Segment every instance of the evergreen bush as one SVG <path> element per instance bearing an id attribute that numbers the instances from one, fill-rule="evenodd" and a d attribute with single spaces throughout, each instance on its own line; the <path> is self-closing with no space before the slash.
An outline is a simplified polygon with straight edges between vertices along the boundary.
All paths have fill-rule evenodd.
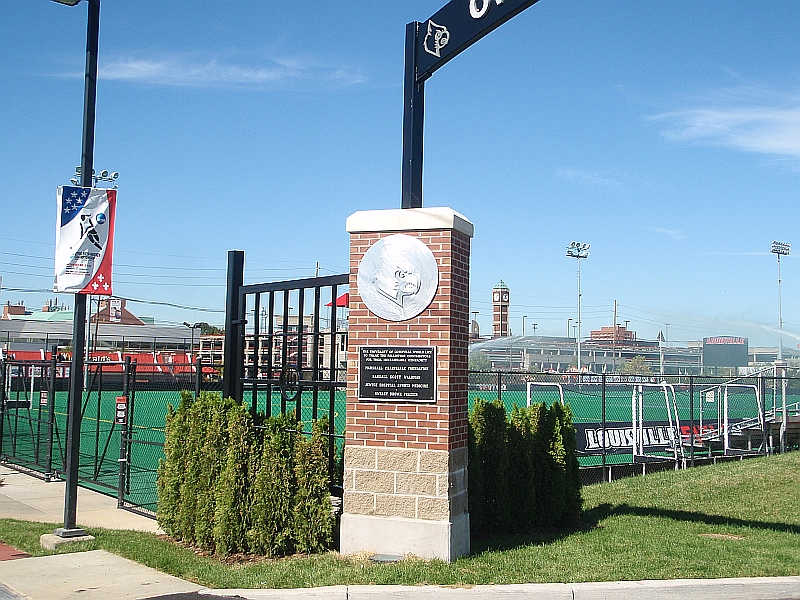
<path id="1" fill-rule="evenodd" d="M 327 442 L 325 435 L 326 422 L 316 422 L 308 439 L 297 433 L 300 426 L 292 414 L 265 419 L 261 415 L 254 421 L 245 408 L 219 395 L 205 392 L 193 402 L 190 394 L 183 394 L 178 410 L 168 407 L 164 460 L 160 463 L 158 473 L 158 520 L 163 529 L 175 539 L 223 555 L 241 552 L 250 552 L 272 556 L 284 555 L 295 551 L 318 552 L 331 546 L 334 523 L 329 494 Z"/>
<path id="2" fill-rule="evenodd" d="M 536 527 L 554 527 L 575 524 L 579 520 L 581 507 L 580 480 L 576 451 L 577 447 L 570 408 L 557 403 L 549 407 L 542 403 L 525 408 L 514 407 L 509 419 L 500 400 L 489 402 L 477 400 L 469 417 L 469 504 L 470 520 L 473 533 L 483 535 L 505 532 L 524 532 Z"/>

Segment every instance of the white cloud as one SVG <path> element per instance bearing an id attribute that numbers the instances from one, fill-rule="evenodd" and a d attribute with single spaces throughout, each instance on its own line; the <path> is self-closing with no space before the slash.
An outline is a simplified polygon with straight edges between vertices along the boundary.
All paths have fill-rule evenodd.
<path id="1" fill-rule="evenodd" d="M 134 56 L 113 58 L 100 62 L 99 78 L 103 80 L 113 80 L 144 84 L 192 87 L 228 87 L 277 89 L 290 88 L 331 88 L 336 89 L 364 83 L 367 79 L 359 70 L 340 65 L 328 64 L 320 60 L 287 57 L 269 58 L 260 57 L 245 61 L 237 61 L 217 56 L 180 54 L 170 56 L 148 57 Z"/>
<path id="2" fill-rule="evenodd" d="M 800 95 L 781 94 L 756 86 L 743 86 L 733 89 L 723 90 L 700 102 L 694 107 L 662 113 L 651 117 L 653 121 L 665 123 L 662 135 L 671 141 L 710 144 L 745 151 L 800 159 Z"/>
<path id="3" fill-rule="evenodd" d="M 609 175 L 601 173 L 597 171 L 589 171 L 577 169 L 557 169 L 554 174 L 557 177 L 565 179 L 578 181 L 589 184 L 610 187 L 618 187 L 622 185 L 620 181 Z"/>

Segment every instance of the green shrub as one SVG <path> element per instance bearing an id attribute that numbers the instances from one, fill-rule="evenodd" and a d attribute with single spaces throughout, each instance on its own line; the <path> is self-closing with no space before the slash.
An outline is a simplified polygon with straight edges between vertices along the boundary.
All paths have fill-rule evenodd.
<path id="1" fill-rule="evenodd" d="M 216 506 L 213 530 L 213 539 L 217 553 L 224 555 L 248 551 L 246 536 L 249 526 L 251 500 L 250 469 L 250 455 L 253 449 L 253 429 L 251 415 L 242 405 L 231 408 L 228 413 L 228 443 L 224 465 L 216 491 Z"/>
<path id="2" fill-rule="evenodd" d="M 264 432 L 261 438 L 260 453 L 258 447 L 252 455 L 259 457 L 253 464 L 252 520 L 247 535 L 251 552 L 268 556 L 278 556 L 288 554 L 294 551 L 292 528 L 292 507 L 296 492 L 293 448 L 295 444 L 297 422 L 291 414 L 272 418 L 264 423 Z"/>
<path id="3" fill-rule="evenodd" d="M 469 502 L 470 520 L 473 533 L 483 535 L 504 532 L 524 532 L 536 527 L 553 527 L 574 524 L 580 519 L 581 499 L 575 433 L 570 409 L 557 403 L 549 407 L 542 403 L 525 408 L 513 407 L 510 420 L 499 400 L 489 403 L 478 399 L 469 418 Z"/>
<path id="4" fill-rule="evenodd" d="M 509 454 L 508 433 L 509 425 L 503 404 L 498 399 L 490 403 L 480 400 L 475 403 L 470 419 L 470 424 L 473 431 L 476 462 L 484 483 L 481 497 L 471 496 L 469 503 L 471 507 L 478 503 L 479 520 L 475 525 L 478 531 L 504 530 L 508 528 L 510 517 L 510 505 L 507 478 L 509 474 Z M 476 500 L 474 504 L 472 498 Z"/>
<path id="5" fill-rule="evenodd" d="M 195 401 L 184 395 L 178 409 L 168 408 L 164 461 L 159 464 L 158 479 L 159 498 L 158 511 L 159 525 L 173 538 L 222 555 L 240 552 L 251 552 L 272 556 L 284 555 L 295 551 L 318 552 L 331 546 L 333 523 L 329 493 L 327 443 L 325 435 L 326 422 L 317 422 L 308 440 L 296 432 L 299 425 L 293 415 L 254 420 L 245 408 L 228 399 L 224 400 L 217 394 L 204 393 Z"/>
<path id="6" fill-rule="evenodd" d="M 293 514 L 294 531 L 297 551 L 307 553 L 319 552 L 332 545 L 334 521 L 327 475 L 328 459 L 328 443 L 323 434 L 327 428 L 327 418 L 314 424 L 311 437 L 307 439 L 303 435 L 298 436 L 295 448 L 295 477 L 297 484 Z"/>

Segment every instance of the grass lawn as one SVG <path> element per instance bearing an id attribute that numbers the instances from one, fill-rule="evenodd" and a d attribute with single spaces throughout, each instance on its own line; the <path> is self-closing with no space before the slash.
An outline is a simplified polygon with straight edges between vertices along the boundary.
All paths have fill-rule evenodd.
<path id="1" fill-rule="evenodd" d="M 781 456 L 703 467 L 680 472 L 664 472 L 584 488 L 584 520 L 580 529 L 473 541 L 473 555 L 450 564 L 413 560 L 387 565 L 372 564 L 366 557 L 342 559 L 336 554 L 226 564 L 145 533 L 90 529 L 97 541 L 68 549 L 105 549 L 176 576 L 217 588 L 299 587 L 344 584 L 497 584 L 514 583 L 800 575 L 800 451 Z M 49 554 L 39 548 L 38 535 L 52 532 L 53 525 L 0 520 L 0 540 L 35 555 Z"/>

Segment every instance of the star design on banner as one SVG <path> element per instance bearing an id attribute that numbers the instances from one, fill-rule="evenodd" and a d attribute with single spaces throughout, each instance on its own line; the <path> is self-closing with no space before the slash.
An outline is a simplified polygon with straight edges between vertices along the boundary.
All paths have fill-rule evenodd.
<path id="1" fill-rule="evenodd" d="M 108 290 L 110 287 L 108 283 L 104 283 L 103 286 L 102 286 L 105 291 L 109 291 Z"/>
<path id="2" fill-rule="evenodd" d="M 99 287 L 98 283 L 96 282 L 94 282 L 91 287 L 96 291 Z"/>
<path id="3" fill-rule="evenodd" d="M 101 274 L 99 274 L 97 278 L 98 281 L 102 283 L 104 280 L 105 279 L 103 275 Z"/>

